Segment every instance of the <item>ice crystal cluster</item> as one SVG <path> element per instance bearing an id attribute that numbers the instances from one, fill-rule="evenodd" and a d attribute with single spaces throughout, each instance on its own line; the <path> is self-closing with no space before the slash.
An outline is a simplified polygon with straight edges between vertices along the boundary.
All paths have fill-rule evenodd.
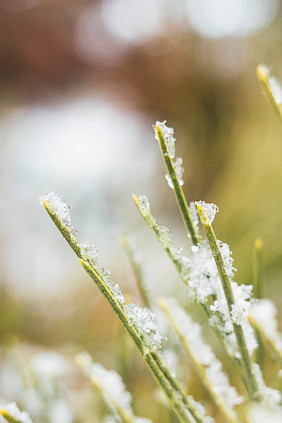
<path id="1" fill-rule="evenodd" d="M 163 135 L 166 142 L 169 155 L 172 159 L 175 158 L 175 142 L 176 140 L 174 136 L 174 129 L 172 128 L 167 127 L 166 124 L 166 120 L 162 122 L 158 121 L 156 123 L 153 127 L 155 134 L 155 138 L 158 142 L 157 125 L 161 130 Z"/>
<path id="2" fill-rule="evenodd" d="M 86 239 L 84 242 L 80 243 L 81 255 L 84 261 L 89 261 L 94 265 L 96 265 L 98 253 L 98 249 L 97 248 L 94 244 L 90 244 Z"/>
<path id="3" fill-rule="evenodd" d="M 197 201 L 196 204 L 201 206 L 203 210 L 205 215 L 209 220 L 210 224 L 212 224 L 216 214 L 219 210 L 218 206 L 212 203 L 207 203 L 204 201 Z"/>
<path id="4" fill-rule="evenodd" d="M 198 414 L 198 415 L 203 423 L 215 423 L 215 420 L 211 417 L 206 415 L 205 409 L 199 402 L 195 401 L 193 397 L 189 395 L 188 396 L 190 403 L 192 403 L 196 410 Z M 191 413 L 187 412 L 188 416 L 190 416 L 190 414 Z"/>
<path id="5" fill-rule="evenodd" d="M 44 196 L 40 197 L 40 200 L 41 204 L 47 203 L 52 211 L 56 214 L 61 223 L 67 227 L 72 233 L 76 232 L 74 228 L 71 227 L 71 225 L 70 206 L 65 203 L 60 196 L 56 195 L 52 191 Z"/>
<path id="6" fill-rule="evenodd" d="M 30 417 L 27 412 L 21 411 L 20 411 L 15 402 L 14 402 L 5 406 L 4 409 L 7 413 L 10 416 L 18 423 L 32 423 L 32 421 Z"/>
<path id="7" fill-rule="evenodd" d="M 278 390 L 267 387 L 264 382 L 263 377 L 260 366 L 256 363 L 253 363 L 253 371 L 258 385 L 259 391 L 259 393 L 261 397 L 261 403 L 265 405 L 268 409 L 279 412 L 280 412 L 282 416 L 282 408 L 280 407 L 282 398 L 281 394 Z"/>
<path id="8" fill-rule="evenodd" d="M 184 337 L 189 347 L 193 360 L 205 366 L 206 375 L 213 390 L 216 394 L 220 396 L 231 409 L 236 405 L 242 403 L 242 397 L 239 396 L 236 390 L 233 386 L 230 386 L 228 378 L 222 368 L 221 361 L 217 360 L 210 346 L 203 341 L 200 325 L 192 320 L 190 316 L 178 304 L 174 299 L 165 299 L 164 301 L 169 310 L 170 315 L 174 325 L 179 333 Z"/>
<path id="9" fill-rule="evenodd" d="M 255 325 L 259 330 L 263 332 L 264 336 L 274 345 L 276 349 L 282 353 L 282 335 L 278 332 L 277 311 L 274 304 L 271 300 L 267 299 L 263 299 L 254 303 L 251 307 L 249 311 L 249 318 Z"/>
<path id="10" fill-rule="evenodd" d="M 119 302 L 117 303 L 123 304 L 125 301 L 124 297 L 120 288 L 118 284 L 112 281 L 110 271 L 103 268 L 101 272 L 101 276 L 103 280 L 103 281 L 111 292 L 116 300 Z"/>
<path id="11" fill-rule="evenodd" d="M 161 130 L 167 146 L 168 153 L 171 159 L 175 159 L 175 142 L 176 140 L 174 136 L 174 129 L 166 126 L 166 120 L 162 122 L 157 121 L 153 127 L 155 134 L 155 139 L 159 142 L 157 130 L 157 125 Z M 178 179 L 179 185 L 181 186 L 184 184 L 183 175 L 184 170 L 182 166 L 183 161 L 182 158 L 177 158 L 172 162 Z M 166 173 L 165 177 L 170 188 L 174 189 L 174 187 L 170 176 Z"/>
<path id="12" fill-rule="evenodd" d="M 147 307 L 141 307 L 137 304 L 130 303 L 124 306 L 125 311 L 128 318 L 133 321 L 139 332 L 145 336 L 145 341 L 148 341 L 148 346 L 156 350 L 160 350 L 162 341 L 164 338 L 160 333 L 158 327 L 156 319 L 156 315 Z"/>

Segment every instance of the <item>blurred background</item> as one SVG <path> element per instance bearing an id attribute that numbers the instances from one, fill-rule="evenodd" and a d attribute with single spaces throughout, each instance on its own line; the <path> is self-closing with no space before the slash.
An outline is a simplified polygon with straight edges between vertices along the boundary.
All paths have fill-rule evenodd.
<path id="1" fill-rule="evenodd" d="M 126 234 L 142 254 L 149 287 L 154 298 L 174 292 L 181 297 L 184 289 L 168 259 L 141 218 L 132 200 L 132 194 L 146 194 L 150 198 L 153 213 L 159 222 L 171 227 L 175 241 L 188 251 L 189 246 L 173 195 L 164 178 L 165 170 L 151 126 L 157 120 L 165 120 L 175 129 L 177 156 L 184 157 L 184 188 L 188 201 L 203 200 L 216 203 L 220 209 L 214 224 L 218 238 L 230 244 L 234 255 L 238 282 L 252 283 L 252 251 L 255 238 L 263 238 L 265 295 L 282 307 L 280 288 L 282 273 L 282 213 L 281 129 L 275 115 L 263 97 L 256 78 L 256 67 L 261 61 L 269 65 L 278 79 L 282 80 L 282 9 L 280 0 L 106 0 L 102 1 L 80 0 L 0 0 L 0 7 L 0 276 L 0 340 L 4 349 L 16 342 L 36 348 L 61 349 L 69 354 L 86 349 L 107 367 L 120 367 L 112 348 L 117 348 L 120 328 L 112 312 L 90 281 L 39 203 L 39 196 L 50 191 L 60 194 L 71 207 L 73 223 L 81 235 L 99 247 L 99 264 L 111 269 L 112 278 L 121 285 L 128 299 L 139 301 L 132 270 L 120 243 L 120 236 Z M 143 386 L 155 386 L 149 375 L 142 373 L 143 363 L 135 358 L 135 372 L 129 376 L 131 390 L 139 392 L 136 408 L 143 411 L 147 393 Z M 0 390 L 0 397 L 11 399 L 12 394 Z M 147 416 L 154 417 L 154 411 L 148 409 Z"/>

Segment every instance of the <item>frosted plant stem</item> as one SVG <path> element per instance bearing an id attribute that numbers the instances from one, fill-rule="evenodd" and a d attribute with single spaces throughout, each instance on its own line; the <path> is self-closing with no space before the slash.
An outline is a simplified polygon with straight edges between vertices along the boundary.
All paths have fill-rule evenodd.
<path id="1" fill-rule="evenodd" d="M 262 255 L 263 241 L 260 239 L 256 239 L 253 250 L 253 292 L 254 298 L 260 299 L 263 298 L 263 294 L 262 263 Z M 256 361 L 261 367 L 263 370 L 263 358 L 264 356 L 263 345 L 259 329 L 255 329 L 255 332 L 258 344 L 258 347 L 255 353 L 256 357 Z"/>
<path id="2" fill-rule="evenodd" d="M 190 347 L 188 340 L 173 313 L 173 308 L 171 311 L 168 303 L 163 299 L 159 299 L 158 302 L 159 305 L 166 315 L 171 325 L 175 331 L 181 342 L 186 352 L 189 356 L 200 379 L 205 386 L 211 397 L 214 401 L 224 418 L 227 423 L 236 423 L 238 422 L 234 417 L 234 413 L 232 409 L 231 411 L 222 398 L 214 390 L 212 381 L 207 377 L 205 366 L 204 364 L 200 363 Z"/>
<path id="3" fill-rule="evenodd" d="M 123 307 L 115 298 L 110 290 L 101 277 L 98 271 L 90 261 L 85 261 L 82 257 L 79 244 L 75 237 L 65 225 L 60 220 L 47 201 L 44 201 L 43 204 L 49 215 L 63 236 L 77 255 L 82 266 L 90 277 L 95 283 L 121 321 L 125 329 L 131 337 L 157 382 L 164 392 L 171 407 L 181 423 L 204 423 L 204 419 L 199 414 L 197 408 L 191 398 L 185 395 L 181 388 L 177 389 L 179 386 L 163 363 L 157 352 L 147 346 L 135 326 L 128 317 Z"/>
<path id="4" fill-rule="evenodd" d="M 258 324 L 249 315 L 249 321 L 256 333 L 258 333 L 260 337 L 260 339 L 264 341 L 269 350 L 272 354 L 278 361 L 281 368 L 282 368 L 282 349 L 278 347 L 276 343 L 269 337 L 266 335 L 268 334 L 263 331 L 262 331 Z"/>
<path id="5" fill-rule="evenodd" d="M 221 252 L 217 240 L 216 236 L 208 218 L 205 214 L 200 204 L 197 204 L 197 207 L 201 222 L 205 230 L 207 237 L 219 274 L 227 303 L 228 308 L 233 327 L 241 357 L 241 363 L 243 372 L 243 376 L 246 381 L 249 395 L 251 400 L 259 400 L 258 385 L 255 377 L 253 373 L 252 364 L 248 351 L 242 328 L 242 326 L 235 323 L 232 318 L 232 307 L 235 303 L 230 280 L 226 272 Z"/>
<path id="6" fill-rule="evenodd" d="M 174 189 L 175 194 L 180 212 L 187 230 L 191 237 L 193 244 L 196 245 L 199 243 L 199 239 L 194 227 L 183 190 L 179 182 L 173 163 L 169 154 L 167 144 L 160 127 L 156 124 L 156 129 L 158 137 L 159 144 L 161 151 L 168 173 L 168 174 L 171 179 Z"/>
<path id="7" fill-rule="evenodd" d="M 271 75 L 270 70 L 263 63 L 257 67 L 257 76 L 261 87 L 263 92 L 267 98 L 282 125 L 282 106 L 281 95 L 282 97 L 281 88 L 278 82 L 275 77 Z"/>
<path id="8" fill-rule="evenodd" d="M 144 306 L 150 307 L 150 301 L 147 288 L 145 284 L 142 267 L 140 263 L 136 258 L 136 252 L 128 240 L 124 235 L 121 240 L 122 245 L 128 257 L 134 273 L 138 290 L 142 300 Z"/>

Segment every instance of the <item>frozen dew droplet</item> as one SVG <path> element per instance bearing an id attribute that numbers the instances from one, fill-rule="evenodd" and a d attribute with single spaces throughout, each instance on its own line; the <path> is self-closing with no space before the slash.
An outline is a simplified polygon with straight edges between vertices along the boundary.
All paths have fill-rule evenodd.
<path id="1" fill-rule="evenodd" d="M 143 215 L 146 216 L 151 214 L 150 207 L 150 203 L 148 199 L 145 195 L 142 195 L 138 197 L 138 204 Z"/>
<path id="2" fill-rule="evenodd" d="M 160 350 L 161 346 L 162 339 L 165 339 L 160 333 L 157 324 L 156 319 L 156 315 L 147 307 L 141 307 L 137 304 L 130 303 L 132 304 L 127 304 L 124 308 L 127 315 L 135 324 L 140 332 L 143 333 L 149 342 L 149 346 L 156 350 Z"/>
<path id="3" fill-rule="evenodd" d="M 32 423 L 32 421 L 30 417 L 27 412 L 21 411 L 20 411 L 15 402 L 13 402 L 3 407 L 3 411 L 4 410 L 16 421 L 20 423 Z"/>
<path id="4" fill-rule="evenodd" d="M 166 120 L 162 122 L 157 121 L 155 125 L 153 125 L 153 127 L 155 134 L 155 138 L 158 142 L 157 125 L 161 130 L 167 145 L 168 152 L 170 157 L 173 158 L 175 157 L 175 142 L 176 140 L 174 136 L 174 129 L 172 128 L 167 127 L 166 124 Z"/>
<path id="5" fill-rule="evenodd" d="M 86 240 L 82 243 L 80 243 L 81 255 L 84 261 L 90 261 L 95 267 L 97 261 L 98 251 L 97 247 L 93 244 L 91 244 Z"/>
<path id="6" fill-rule="evenodd" d="M 218 206 L 212 203 L 207 203 L 204 201 L 198 201 L 197 200 L 196 205 L 199 204 L 202 208 L 206 217 L 209 219 L 210 223 L 211 224 L 212 224 L 216 214 L 219 210 Z"/>

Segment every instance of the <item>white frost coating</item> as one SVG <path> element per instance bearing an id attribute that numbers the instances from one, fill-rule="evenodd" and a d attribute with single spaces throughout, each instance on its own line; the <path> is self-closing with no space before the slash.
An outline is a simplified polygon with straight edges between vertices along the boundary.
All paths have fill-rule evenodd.
<path id="1" fill-rule="evenodd" d="M 148 199 L 145 195 L 142 195 L 138 197 L 138 203 L 141 211 L 144 216 L 152 215 L 151 214 L 150 207 L 150 203 Z"/>
<path id="2" fill-rule="evenodd" d="M 32 423 L 32 421 L 30 417 L 27 412 L 20 411 L 15 402 L 13 402 L 3 407 L 4 410 L 13 418 L 18 422 L 21 423 Z"/>
<path id="3" fill-rule="evenodd" d="M 160 334 L 156 320 L 156 315 L 147 307 L 141 307 L 137 304 L 130 303 L 124 307 L 126 314 L 135 324 L 141 333 L 145 335 L 149 342 L 149 346 L 156 350 L 160 350 L 162 340 L 166 338 Z"/>
<path id="4" fill-rule="evenodd" d="M 193 404 L 193 405 L 197 411 L 198 415 L 200 416 L 203 423 L 215 423 L 215 421 L 212 417 L 208 416 L 206 416 L 205 411 L 205 409 L 199 402 L 195 401 L 193 397 L 189 395 L 188 394 L 189 402 Z M 188 411 L 188 416 L 190 416 L 190 414 Z"/>
<path id="5" fill-rule="evenodd" d="M 238 394 L 236 390 L 233 386 L 230 386 L 228 378 L 224 372 L 220 361 L 218 361 L 211 348 L 208 344 L 205 343 L 203 339 L 200 325 L 192 320 L 190 316 L 183 310 L 174 299 L 166 299 L 165 303 L 168 307 L 171 318 L 177 328 L 177 331 L 180 332 L 187 342 L 189 349 L 194 361 L 204 365 L 207 378 L 214 392 L 221 397 L 228 406 L 233 409 L 234 405 L 240 404 L 243 399 Z"/>
<path id="6" fill-rule="evenodd" d="M 258 327 L 264 334 L 267 339 L 274 344 L 276 349 L 282 354 L 282 335 L 278 332 L 277 311 L 274 304 L 271 300 L 267 299 L 262 299 L 264 300 L 259 300 L 252 305 L 249 311 L 249 317 L 251 321 L 253 320 Z"/>
<path id="7" fill-rule="evenodd" d="M 184 170 L 182 166 L 183 161 L 182 158 L 176 158 L 176 159 L 173 163 L 173 164 L 177 178 L 178 178 L 179 185 L 182 186 L 184 185 L 183 174 Z M 174 189 L 174 187 L 171 178 L 167 173 L 165 176 L 165 177 L 170 188 Z"/>
<path id="8" fill-rule="evenodd" d="M 120 407 L 129 412 L 132 412 L 131 405 L 131 394 L 127 391 L 123 382 L 121 378 L 118 373 L 112 370 L 106 370 L 103 366 L 98 363 L 93 363 L 89 370 L 90 379 L 92 380 L 94 384 L 101 388 L 104 393 L 111 403 L 119 405 Z"/>
<path id="9" fill-rule="evenodd" d="M 260 367 L 257 363 L 253 363 L 253 372 L 255 376 L 257 383 L 259 391 L 259 393 L 262 399 L 261 403 L 267 407 L 271 410 L 276 411 L 276 410 L 281 412 L 282 411 L 280 407 L 282 397 L 280 392 L 278 390 L 270 388 L 265 385 Z"/>
<path id="10" fill-rule="evenodd" d="M 175 157 L 175 142 L 176 140 L 174 136 L 174 129 L 172 128 L 167 127 L 166 124 L 166 120 L 162 122 L 156 121 L 156 123 L 153 127 L 155 134 L 155 138 L 158 142 L 158 136 L 156 128 L 158 125 L 161 130 L 167 145 L 168 152 L 170 157 L 173 158 Z"/>
<path id="11" fill-rule="evenodd" d="M 192 221 L 194 228 L 197 234 L 199 233 L 199 219 L 197 209 L 195 203 L 196 202 L 190 202 L 188 207 Z"/>
<path id="12" fill-rule="evenodd" d="M 79 244 L 80 245 L 81 255 L 84 261 L 90 261 L 95 267 L 97 262 L 98 251 L 97 247 L 93 244 L 90 244 L 86 239 L 84 242 Z"/>
<path id="13" fill-rule="evenodd" d="M 247 417 L 247 422 L 250 423 L 281 423 L 282 419 L 282 413 L 280 409 L 280 411 L 276 411 L 270 410 L 266 407 L 261 405 L 262 404 L 255 403 L 250 406 L 249 411 Z"/>
<path id="14" fill-rule="evenodd" d="M 271 76 L 271 71 L 266 65 L 262 64 L 261 63 L 258 67 L 258 68 L 261 73 L 268 81 L 271 92 L 276 103 L 280 106 L 282 106 L 282 88 L 277 79 L 272 75 Z"/>
<path id="15" fill-rule="evenodd" d="M 52 380 L 62 378 L 65 374 L 67 370 L 67 366 L 65 361 L 63 357 L 59 354 L 55 352 L 51 351 L 49 352 L 45 352 L 39 353 L 34 356 L 32 360 L 32 367 L 37 376 L 39 380 Z"/>
<path id="16" fill-rule="evenodd" d="M 219 210 L 218 206 L 212 203 L 207 203 L 204 201 L 197 201 L 195 202 L 196 206 L 198 203 L 202 208 L 204 212 L 204 213 L 209 220 L 210 222 L 210 224 L 212 224 L 216 214 Z"/>
<path id="17" fill-rule="evenodd" d="M 112 293 L 116 300 L 117 301 L 121 304 L 123 304 L 125 301 L 124 297 L 120 288 L 118 284 L 114 284 L 111 278 L 111 276 L 110 271 L 103 268 L 101 272 L 101 276 L 104 282 Z"/>
<path id="18" fill-rule="evenodd" d="M 162 353 L 162 357 L 166 365 L 173 377 L 176 377 L 176 374 L 178 366 L 178 356 L 174 350 L 172 349 L 165 349 Z"/>
<path id="19" fill-rule="evenodd" d="M 70 206 L 65 203 L 60 196 L 57 195 L 52 192 L 51 192 L 46 195 L 40 197 L 40 203 L 43 204 L 46 202 L 57 216 L 61 223 L 68 227 L 70 229 L 71 222 L 70 211 Z"/>

